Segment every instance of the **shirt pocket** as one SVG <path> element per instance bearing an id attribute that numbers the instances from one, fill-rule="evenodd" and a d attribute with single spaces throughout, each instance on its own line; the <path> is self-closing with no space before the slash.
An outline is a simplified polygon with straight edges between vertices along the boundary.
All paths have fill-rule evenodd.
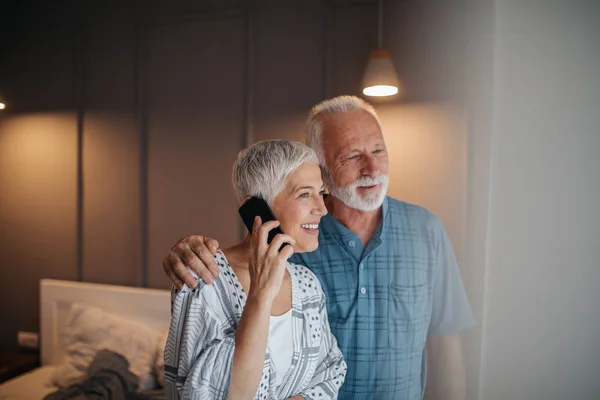
<path id="1" fill-rule="evenodd" d="M 402 286 L 391 284 L 389 287 L 389 299 L 388 318 L 390 326 L 389 335 L 389 347 L 395 349 L 410 352 L 415 350 L 421 351 L 425 343 L 430 317 L 430 305 L 429 294 L 430 290 L 428 285 L 406 286 Z"/>

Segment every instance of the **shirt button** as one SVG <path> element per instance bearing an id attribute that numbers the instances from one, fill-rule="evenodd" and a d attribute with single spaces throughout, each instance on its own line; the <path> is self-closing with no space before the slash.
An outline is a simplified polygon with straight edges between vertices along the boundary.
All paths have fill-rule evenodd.
<path id="1" fill-rule="evenodd" d="M 363 287 L 360 289 L 360 293 L 364 295 L 365 293 L 366 295 L 366 289 L 367 288 Z"/>
<path id="2" fill-rule="evenodd" d="M 348 243 L 349 247 L 355 247 L 355 242 L 352 240 L 351 239 Z"/>

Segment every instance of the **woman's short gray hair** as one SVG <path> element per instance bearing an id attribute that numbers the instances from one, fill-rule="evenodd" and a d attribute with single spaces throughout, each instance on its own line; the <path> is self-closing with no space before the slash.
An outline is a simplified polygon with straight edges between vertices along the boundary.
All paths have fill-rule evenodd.
<path id="1" fill-rule="evenodd" d="M 315 152 L 322 167 L 326 167 L 322 146 L 322 124 L 318 117 L 338 113 L 344 113 L 361 109 L 367 112 L 374 117 L 378 124 L 381 131 L 383 132 L 378 116 L 373 106 L 359 97 L 347 95 L 343 95 L 328 99 L 323 101 L 313 107 L 310 111 L 306 122 L 307 128 L 307 135 L 306 142 Z"/>
<path id="2" fill-rule="evenodd" d="M 298 142 L 289 140 L 270 140 L 259 142 L 239 152 L 233 167 L 232 182 L 238 200 L 241 205 L 247 196 L 254 196 L 261 197 L 271 205 L 275 197 L 284 187 L 288 176 L 304 163 L 309 162 L 318 162 L 315 152 L 310 148 Z"/>

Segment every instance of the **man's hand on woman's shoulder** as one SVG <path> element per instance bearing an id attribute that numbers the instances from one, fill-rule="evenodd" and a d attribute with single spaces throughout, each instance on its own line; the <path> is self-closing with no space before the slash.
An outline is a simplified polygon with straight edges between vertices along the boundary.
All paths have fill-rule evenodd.
<path id="1" fill-rule="evenodd" d="M 206 236 L 198 235 L 190 235 L 178 241 L 171 249 L 162 262 L 163 269 L 171 281 L 180 289 L 184 283 L 193 288 L 197 285 L 196 281 L 188 271 L 186 267 L 192 269 L 206 284 L 212 284 L 214 280 L 219 274 L 219 269 L 217 264 L 213 257 L 219 248 L 219 244 L 217 240 Z"/>

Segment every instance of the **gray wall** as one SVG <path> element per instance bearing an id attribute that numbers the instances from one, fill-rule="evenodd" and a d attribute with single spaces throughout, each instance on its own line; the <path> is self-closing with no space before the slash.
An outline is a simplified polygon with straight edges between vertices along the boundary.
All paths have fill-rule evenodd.
<path id="1" fill-rule="evenodd" d="M 0 85 L 12 108 L 0 114 L 0 300 L 3 324 L 0 330 L 0 347 L 16 347 L 16 330 L 38 331 L 38 279 L 46 277 L 136 286 L 169 287 L 159 262 L 176 239 L 194 232 L 208 233 L 227 245 L 238 240 L 242 232 L 228 176 L 236 153 L 250 141 L 272 138 L 302 138 L 304 118 L 309 107 L 328 95 L 358 94 L 366 60 L 376 41 L 376 2 L 316 1 L 262 1 L 248 4 L 229 2 L 228 10 L 241 8 L 242 13 L 216 10 L 224 2 L 129 2 L 111 10 L 101 2 L 63 2 L 53 6 L 39 2 L 21 2 L 0 16 L 0 33 L 7 38 L 0 43 Z M 464 258 L 467 173 L 467 141 L 464 115 L 465 11 L 462 2 L 430 1 L 386 2 L 384 43 L 392 52 L 405 88 L 402 97 L 378 104 L 391 154 L 391 195 L 429 207 L 441 217 L 450 232 L 459 260 Z"/>
<path id="2" fill-rule="evenodd" d="M 480 387 L 471 393 L 474 399 L 596 399 L 600 390 L 600 316 L 598 312 L 600 272 L 600 214 L 597 209 L 600 202 L 600 117 L 598 112 L 600 100 L 599 4 L 591 1 L 506 1 L 478 2 L 482 23 L 475 30 L 481 40 L 475 45 L 488 44 L 480 49 L 470 108 L 477 116 L 471 119 L 470 154 L 471 165 L 469 257 L 483 267 L 468 279 L 480 280 L 471 295 L 482 299 L 475 304 L 482 313 Z"/>

